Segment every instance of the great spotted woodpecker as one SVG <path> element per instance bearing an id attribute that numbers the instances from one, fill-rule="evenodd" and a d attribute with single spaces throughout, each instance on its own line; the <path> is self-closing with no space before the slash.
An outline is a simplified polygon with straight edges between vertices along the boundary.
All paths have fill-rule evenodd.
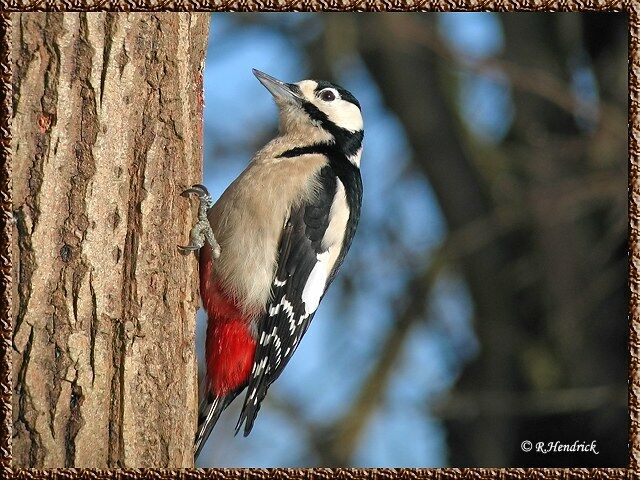
<path id="1" fill-rule="evenodd" d="M 199 221 L 192 229 L 190 245 L 180 248 L 183 253 L 199 250 L 200 295 L 208 317 L 206 344 L 206 374 L 203 385 L 195 447 L 196 458 L 222 412 L 246 387 L 246 393 L 236 432 L 244 425 L 244 437 L 249 434 L 267 389 L 281 374 L 303 337 L 328 287 L 336 275 L 352 242 L 361 211 L 362 185 L 359 167 L 363 140 L 363 122 L 359 101 L 344 88 L 326 81 L 305 80 L 294 84 L 285 83 L 254 69 L 253 73 L 273 96 L 279 109 L 280 134 L 258 152 L 246 168 L 214 204 L 204 186 L 196 184 L 182 195 L 195 194 L 200 198 Z"/>

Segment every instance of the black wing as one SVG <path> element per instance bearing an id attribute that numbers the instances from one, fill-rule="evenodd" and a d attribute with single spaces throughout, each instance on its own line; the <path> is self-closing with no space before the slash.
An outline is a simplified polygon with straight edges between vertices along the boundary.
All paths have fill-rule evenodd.
<path id="1" fill-rule="evenodd" d="M 244 436 L 248 435 L 252 428 L 254 421 L 268 388 L 279 376 L 298 346 L 315 313 L 315 307 L 312 312 L 307 312 L 302 296 L 311 274 L 321 255 L 328 255 L 321 245 L 325 233 L 330 221 L 331 207 L 336 191 L 337 179 L 330 166 L 325 166 L 320 172 L 321 189 L 313 203 L 306 203 L 292 211 L 285 225 L 281 236 L 278 255 L 278 264 L 272 288 L 273 294 L 265 315 L 258 323 L 258 338 L 253 367 L 242 411 L 236 427 L 236 434 L 245 421 Z M 329 282 L 325 282 L 323 294 Z"/>

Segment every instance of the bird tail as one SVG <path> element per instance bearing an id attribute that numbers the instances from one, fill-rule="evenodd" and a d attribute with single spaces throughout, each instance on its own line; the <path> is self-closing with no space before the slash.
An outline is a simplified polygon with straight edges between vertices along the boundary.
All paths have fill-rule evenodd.
<path id="1" fill-rule="evenodd" d="M 260 384 L 252 389 L 247 391 L 247 395 L 239 418 L 235 428 L 235 434 L 237 435 L 241 428 L 244 422 L 244 429 L 243 436 L 247 437 L 250 433 L 252 429 L 259 410 L 260 410 L 260 405 L 267 392 L 267 387 Z"/>
<path id="2" fill-rule="evenodd" d="M 205 396 L 201 402 L 199 407 L 198 424 L 197 432 L 194 447 L 196 460 L 206 441 L 224 409 L 228 405 L 224 397 L 217 397 Z"/>
<path id="3" fill-rule="evenodd" d="M 246 386 L 243 385 L 237 389 L 222 396 L 214 396 L 212 392 L 206 390 L 208 383 L 205 377 L 204 388 L 204 394 L 200 395 L 202 399 L 199 407 L 198 424 L 194 447 L 195 453 L 194 459 L 197 459 L 206 441 L 217 422 L 221 414 Z"/>

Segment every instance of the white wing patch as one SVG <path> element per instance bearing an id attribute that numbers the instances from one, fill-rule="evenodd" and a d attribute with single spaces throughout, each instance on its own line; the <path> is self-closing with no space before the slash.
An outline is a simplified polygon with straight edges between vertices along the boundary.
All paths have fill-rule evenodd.
<path id="1" fill-rule="evenodd" d="M 302 299 L 305 305 L 305 313 L 309 315 L 315 312 L 326 288 L 326 282 L 341 249 L 347 222 L 349 217 L 349 210 L 347 204 L 345 189 L 341 181 L 337 179 L 337 184 L 336 193 L 331 207 L 330 216 L 330 221 L 322 241 L 323 247 L 328 249 L 317 255 L 317 262 L 309 276 L 305 285 L 302 295 Z"/>
<path id="2" fill-rule="evenodd" d="M 308 314 L 314 313 L 319 304 L 321 298 L 324 292 L 329 271 L 328 267 L 329 255 L 329 250 L 317 255 L 317 262 L 309 276 L 305 285 L 301 298 L 305 305 L 305 313 Z"/>
<path id="3" fill-rule="evenodd" d="M 330 211 L 330 221 L 322 240 L 322 247 L 326 249 L 340 250 L 343 242 L 345 230 L 350 214 L 346 197 L 345 189 L 343 184 L 338 178 L 336 188 L 336 193 Z M 333 267 L 333 262 L 329 262 L 329 269 Z"/>

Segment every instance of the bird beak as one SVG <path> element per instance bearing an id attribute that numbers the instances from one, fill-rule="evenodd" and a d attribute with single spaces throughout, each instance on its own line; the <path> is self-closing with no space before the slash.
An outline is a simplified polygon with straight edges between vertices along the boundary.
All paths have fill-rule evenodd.
<path id="1" fill-rule="evenodd" d="M 300 104 L 303 98 L 302 97 L 298 85 L 285 83 L 267 74 L 256 69 L 252 69 L 253 73 L 262 84 L 272 94 L 275 99 L 290 103 Z"/>

